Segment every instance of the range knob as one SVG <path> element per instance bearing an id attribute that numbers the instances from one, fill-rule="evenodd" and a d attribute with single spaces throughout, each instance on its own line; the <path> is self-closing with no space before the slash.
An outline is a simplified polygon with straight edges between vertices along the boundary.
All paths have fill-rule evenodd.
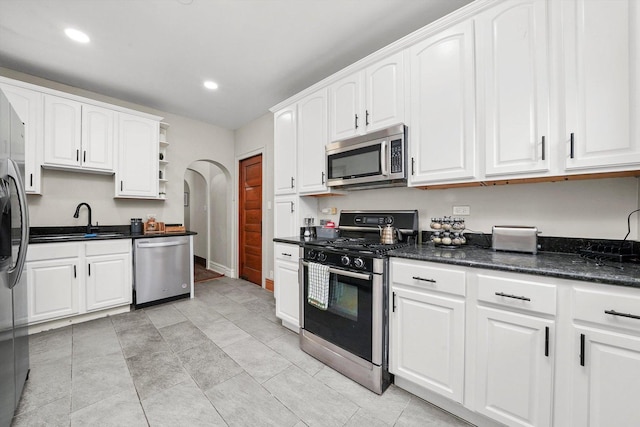
<path id="1" fill-rule="evenodd" d="M 317 257 L 319 261 L 323 262 L 326 261 L 327 257 L 327 256 L 324 252 L 320 252 Z"/>
<path id="2" fill-rule="evenodd" d="M 349 265 L 350 263 L 350 259 L 347 255 L 343 255 L 341 258 L 341 264 L 345 266 Z"/>
<path id="3" fill-rule="evenodd" d="M 315 250 L 312 249 L 308 251 L 307 256 L 310 259 L 315 259 L 317 254 Z"/>
<path id="4" fill-rule="evenodd" d="M 354 261 L 354 266 L 357 268 L 363 268 L 365 263 L 363 262 L 365 261 L 361 258 L 356 258 Z"/>

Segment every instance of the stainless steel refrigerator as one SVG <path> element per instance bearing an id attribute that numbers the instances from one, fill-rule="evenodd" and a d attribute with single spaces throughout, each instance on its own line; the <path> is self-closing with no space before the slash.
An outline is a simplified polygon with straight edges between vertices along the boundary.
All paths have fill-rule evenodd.
<path id="1" fill-rule="evenodd" d="M 29 237 L 28 211 L 23 181 L 25 160 L 24 125 L 13 109 L 4 93 L 0 89 L 0 426 L 9 426 L 29 372 L 29 350 L 27 328 L 27 294 L 26 275 L 23 271 Z"/>

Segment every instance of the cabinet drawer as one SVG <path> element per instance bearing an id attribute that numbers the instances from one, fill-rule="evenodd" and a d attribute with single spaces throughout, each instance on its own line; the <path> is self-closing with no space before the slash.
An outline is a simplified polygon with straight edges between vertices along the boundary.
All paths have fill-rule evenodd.
<path id="1" fill-rule="evenodd" d="M 391 262 L 391 280 L 393 285 L 401 284 L 462 296 L 466 295 L 466 277 L 465 272 L 451 269 L 435 267 L 419 261 L 393 259 Z"/>
<path id="2" fill-rule="evenodd" d="M 618 291 L 615 287 L 605 285 L 606 289 L 600 290 L 595 290 L 579 288 L 574 288 L 574 306 L 573 315 L 575 320 L 586 321 L 603 325 L 640 331 L 640 290 L 633 292 L 630 290 L 622 290 Z"/>
<path id="3" fill-rule="evenodd" d="M 85 255 L 87 256 L 106 255 L 120 253 L 129 253 L 132 248 L 132 239 L 118 239 L 116 240 L 110 240 L 87 242 L 85 244 Z"/>
<path id="4" fill-rule="evenodd" d="M 299 252 L 300 250 L 298 246 L 294 245 L 279 243 L 275 243 L 274 250 L 275 255 L 276 259 L 284 260 L 293 262 L 297 263 L 300 257 Z"/>
<path id="5" fill-rule="evenodd" d="M 478 300 L 494 304 L 535 312 L 555 315 L 556 311 L 556 286 L 537 282 L 479 274 L 478 277 Z"/>
<path id="6" fill-rule="evenodd" d="M 66 242 L 64 243 L 55 243 L 33 244 L 28 246 L 27 252 L 26 261 L 36 261 L 79 257 L 80 253 L 80 243 L 76 242 Z"/>

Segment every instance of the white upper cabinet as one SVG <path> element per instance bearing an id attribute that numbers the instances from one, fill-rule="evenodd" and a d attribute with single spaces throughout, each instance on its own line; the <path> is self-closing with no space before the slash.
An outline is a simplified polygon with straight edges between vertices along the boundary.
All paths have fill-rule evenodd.
<path id="1" fill-rule="evenodd" d="M 44 120 L 44 165 L 69 169 L 81 169 L 109 173 L 113 172 L 114 128 L 114 111 L 51 95 L 45 95 L 44 103 L 45 107 Z"/>
<path id="2" fill-rule="evenodd" d="M 399 52 L 360 71 L 340 80 L 329 87 L 329 94 L 330 140 L 335 141 L 366 133 L 403 122 L 404 118 L 404 67 L 403 52 Z"/>
<path id="3" fill-rule="evenodd" d="M 409 140 L 411 159 L 410 185 L 420 185 L 450 181 L 470 180 L 476 178 L 475 86 L 473 21 L 467 21 L 435 35 L 409 48 L 411 73 Z"/>
<path id="4" fill-rule="evenodd" d="M 24 123 L 25 137 L 25 177 L 24 182 L 26 194 L 40 194 L 41 190 L 41 175 L 42 153 L 43 129 L 43 95 L 39 92 L 11 85 L 0 83 L 0 87 L 7 97 L 20 119 Z"/>
<path id="5" fill-rule="evenodd" d="M 484 96 L 479 104 L 484 112 L 485 170 L 486 176 L 514 174 L 544 174 L 550 170 L 549 93 L 549 76 L 548 13 L 546 0 L 512 0 L 497 5 L 477 16 L 478 75 Z"/>
<path id="6" fill-rule="evenodd" d="M 578 0 L 561 2 L 563 20 L 566 123 L 564 138 L 566 170 L 586 172 L 594 168 L 614 170 L 637 169 L 640 162 L 640 134 L 638 121 L 640 96 L 640 82 L 638 64 L 640 57 L 640 3 L 636 0 L 595 1 Z"/>
<path id="7" fill-rule="evenodd" d="M 274 194 L 279 195 L 296 194 L 296 168 L 297 128 L 296 104 L 278 111 L 274 116 Z"/>
<path id="8" fill-rule="evenodd" d="M 325 148 L 327 141 L 328 126 L 327 121 L 327 89 L 323 89 L 305 98 L 298 103 L 298 177 L 299 181 L 298 190 L 300 194 L 314 194 L 326 192 L 326 171 Z"/>
<path id="9" fill-rule="evenodd" d="M 113 170 L 114 134 L 114 112 L 103 108 L 90 105 L 82 105 L 82 134 L 83 148 L 81 162 L 83 167 L 95 169 Z"/>
<path id="10" fill-rule="evenodd" d="M 404 52 L 399 52 L 365 69 L 365 85 L 366 83 L 364 122 L 366 133 L 404 122 L 405 115 L 404 110 L 405 93 L 404 86 Z"/>
<path id="11" fill-rule="evenodd" d="M 118 165 L 116 170 L 115 189 L 116 197 L 147 198 L 158 198 L 158 178 L 159 122 L 130 114 L 119 113 L 119 126 Z"/>

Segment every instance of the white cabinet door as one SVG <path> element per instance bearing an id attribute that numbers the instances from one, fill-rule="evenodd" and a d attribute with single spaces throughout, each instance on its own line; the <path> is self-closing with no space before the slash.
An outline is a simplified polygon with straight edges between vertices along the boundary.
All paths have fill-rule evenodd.
<path id="1" fill-rule="evenodd" d="M 87 267 L 86 274 L 86 307 L 87 311 L 92 311 L 122 305 L 130 304 L 132 299 L 131 264 L 131 260 L 129 254 L 116 254 L 110 255 L 87 257 L 86 262 Z"/>
<path id="2" fill-rule="evenodd" d="M 571 368 L 574 372 L 574 402 L 572 410 L 573 426 L 599 426 L 636 427 L 640 421 L 640 406 L 638 402 L 640 391 L 640 338 L 622 333 L 609 332 L 588 328 L 575 328 L 575 354 L 582 356 L 574 359 L 575 363 Z M 580 351 L 580 342 L 582 336 L 584 351 Z"/>
<path id="3" fill-rule="evenodd" d="M 327 142 L 327 90 L 323 89 L 299 101 L 298 106 L 298 171 L 298 189 L 300 194 L 313 194 L 326 192 L 326 165 L 325 146 Z"/>
<path id="4" fill-rule="evenodd" d="M 331 141 L 335 141 L 340 140 L 364 133 L 365 126 L 361 111 L 363 104 L 363 92 L 362 73 L 358 72 L 339 81 L 330 86 L 329 91 L 330 109 L 330 137 Z"/>
<path id="5" fill-rule="evenodd" d="M 549 171 L 550 148 L 549 143 L 549 68 L 547 8 L 547 0 L 512 0 L 495 6 L 476 17 L 478 40 L 477 46 L 479 79 L 483 84 L 485 125 L 486 176 L 506 174 L 540 173 Z"/>
<path id="6" fill-rule="evenodd" d="M 81 134 L 82 104 L 78 102 L 50 95 L 44 95 L 44 164 L 48 165 L 79 168 L 81 164 Z"/>
<path id="7" fill-rule="evenodd" d="M 82 147 L 81 164 L 85 168 L 108 171 L 113 171 L 114 133 L 114 120 L 115 112 L 107 109 L 90 105 L 82 105 Z"/>
<path id="8" fill-rule="evenodd" d="M 365 109 L 363 119 L 366 133 L 404 122 L 404 104 L 405 100 L 404 81 L 404 52 L 399 52 L 365 69 Z"/>
<path id="9" fill-rule="evenodd" d="M 274 195 L 296 194 L 296 172 L 297 124 L 296 106 L 294 105 L 277 112 L 274 116 Z"/>
<path id="10" fill-rule="evenodd" d="M 607 1 L 577 0 L 562 2 L 564 37 L 564 59 L 566 107 L 566 130 L 565 139 L 566 169 L 570 171 L 583 169 L 615 167 L 626 169 L 637 169 L 640 162 L 640 133 L 638 121 L 640 97 L 640 71 L 637 64 L 640 58 L 640 3 L 636 0 L 617 0 Z"/>
<path id="11" fill-rule="evenodd" d="M 297 216 L 296 212 L 298 208 L 297 203 L 297 199 L 293 197 L 286 197 L 282 198 L 276 198 L 274 202 L 274 237 L 293 237 L 299 235 L 299 231 L 296 220 Z"/>
<path id="12" fill-rule="evenodd" d="M 448 181 L 471 180 L 476 178 L 475 89 L 473 22 L 468 21 L 429 38 L 410 48 L 411 78 L 411 114 L 409 143 L 412 161 L 410 185 L 421 185 Z"/>
<path id="13" fill-rule="evenodd" d="M 278 260 L 276 253 L 274 286 L 274 294 L 276 301 L 276 316 L 285 322 L 296 328 L 299 327 L 299 306 L 298 263 Z M 298 248 L 292 245 L 293 254 L 297 257 Z"/>
<path id="14" fill-rule="evenodd" d="M 346 77 L 335 83 L 329 87 L 329 106 L 330 140 L 335 141 L 377 130 L 386 127 L 404 122 L 404 52 L 399 52 L 372 65 L 363 70 Z"/>
<path id="15" fill-rule="evenodd" d="M 25 190 L 28 194 L 40 194 L 41 190 L 41 155 L 43 136 L 43 95 L 35 91 L 5 84 L 0 84 L 0 88 L 5 94 L 9 100 L 12 106 L 24 124 L 25 136 L 25 176 L 24 180 Z"/>
<path id="16" fill-rule="evenodd" d="M 390 372 L 396 375 L 451 399 L 459 403 L 463 402 L 464 380 L 465 304 L 463 299 L 432 293 L 416 291 L 393 286 L 392 293 L 390 327 Z"/>
<path id="17" fill-rule="evenodd" d="M 26 266 L 28 293 L 28 319 L 29 323 L 69 316 L 79 313 L 79 290 L 80 282 L 77 259 L 59 259 L 47 261 L 28 262 Z"/>
<path id="18" fill-rule="evenodd" d="M 553 350 L 545 339 L 554 336 L 554 321 L 513 312 L 478 306 L 477 312 L 476 397 L 477 411 L 494 419 L 511 426 L 550 426 L 552 421 L 553 369 Z"/>
<path id="19" fill-rule="evenodd" d="M 119 112 L 118 129 L 119 134 L 118 153 L 118 163 L 116 173 L 116 197 L 145 198 L 158 198 L 158 176 L 159 122 L 137 116 Z"/>

